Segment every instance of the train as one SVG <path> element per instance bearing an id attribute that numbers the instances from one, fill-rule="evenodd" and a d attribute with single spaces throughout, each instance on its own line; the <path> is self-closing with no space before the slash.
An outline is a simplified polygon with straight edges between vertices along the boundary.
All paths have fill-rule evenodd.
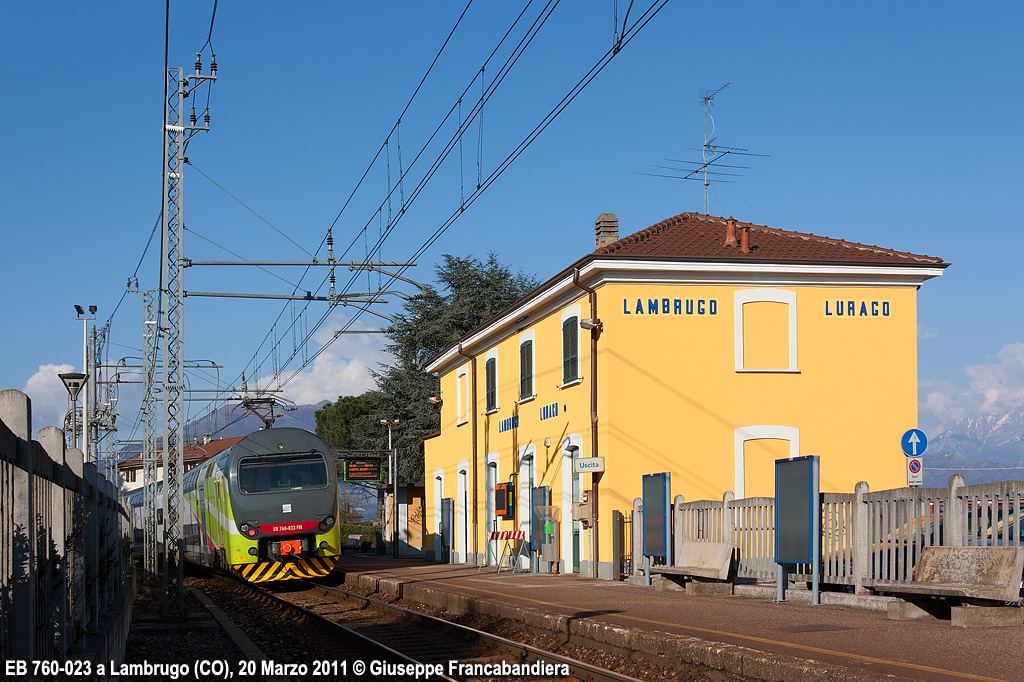
<path id="1" fill-rule="evenodd" d="M 184 498 L 183 529 L 185 561 L 233 570 L 250 582 L 259 582 L 322 577 L 333 571 L 341 551 L 338 505 L 337 471 L 328 445 L 316 435 L 295 427 L 258 430 L 209 460 L 201 463 L 183 475 L 182 493 Z M 135 542 L 142 545 L 142 491 L 136 491 L 126 498 L 132 510 Z M 157 536 L 163 537 L 162 484 L 158 493 Z"/>

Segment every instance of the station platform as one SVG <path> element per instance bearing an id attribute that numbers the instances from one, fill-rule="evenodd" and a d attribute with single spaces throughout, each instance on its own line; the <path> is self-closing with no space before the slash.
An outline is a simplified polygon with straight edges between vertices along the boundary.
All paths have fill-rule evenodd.
<path id="1" fill-rule="evenodd" d="M 775 602 L 774 585 L 739 586 L 733 596 L 693 596 L 634 584 L 561 575 L 539 574 L 455 564 L 437 564 L 418 559 L 394 559 L 359 554 L 343 556 L 330 579 L 446 609 L 455 615 L 470 612 L 518 621 L 530 628 L 568 635 L 572 641 L 618 653 L 683 661 L 751 680 L 819 681 L 918 680 L 949 682 L 956 680 L 1024 682 L 1024 668 L 1021 664 L 1022 627 L 956 628 L 948 620 L 888 621 L 884 604 L 888 598 L 822 592 L 822 605 L 811 605 L 806 591 L 789 589 L 786 603 Z"/>

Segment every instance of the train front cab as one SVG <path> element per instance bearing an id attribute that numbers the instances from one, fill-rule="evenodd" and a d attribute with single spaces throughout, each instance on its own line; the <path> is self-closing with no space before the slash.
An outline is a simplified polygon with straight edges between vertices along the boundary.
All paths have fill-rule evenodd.
<path id="1" fill-rule="evenodd" d="M 332 572 L 340 552 L 340 530 L 337 523 L 337 488 L 335 467 L 321 440 L 299 429 L 273 429 L 258 432 L 232 448 L 227 461 L 229 476 L 212 481 L 207 493 L 214 495 L 213 505 L 223 510 L 224 487 L 228 488 L 230 501 L 229 509 L 236 531 L 228 534 L 224 552 L 226 561 L 246 579 L 252 582 L 320 577 Z"/>

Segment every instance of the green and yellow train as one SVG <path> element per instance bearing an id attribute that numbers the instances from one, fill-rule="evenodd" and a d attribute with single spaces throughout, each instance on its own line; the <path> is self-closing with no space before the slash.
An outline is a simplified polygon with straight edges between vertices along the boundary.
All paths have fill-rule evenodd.
<path id="1" fill-rule="evenodd" d="M 337 524 L 338 494 L 336 468 L 328 446 L 317 436 L 298 428 L 276 428 L 254 432 L 215 457 L 193 468 L 183 477 L 185 561 L 233 569 L 252 582 L 320 577 L 332 572 L 341 550 L 340 530 Z M 142 503 L 140 493 L 135 493 L 128 499 L 137 512 Z"/>

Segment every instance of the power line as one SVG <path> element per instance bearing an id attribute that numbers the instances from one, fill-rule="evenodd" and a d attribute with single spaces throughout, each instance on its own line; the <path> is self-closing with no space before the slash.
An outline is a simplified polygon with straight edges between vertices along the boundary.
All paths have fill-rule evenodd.
<path id="1" fill-rule="evenodd" d="M 637 21 L 632 29 L 624 30 L 620 45 L 609 50 L 598 61 L 519 144 L 469 197 L 467 201 L 453 212 L 449 217 L 417 250 L 408 260 L 414 261 L 428 249 L 463 213 L 466 207 L 472 204 L 525 150 L 611 61 L 621 48 L 632 40 L 666 4 L 669 0 L 660 0 L 650 6 Z M 279 385 L 287 385 L 308 363 L 297 369 Z M 309 361 L 315 360 L 335 339 L 331 339 L 320 348 Z M 430 177 L 428 174 L 414 192 L 414 195 L 420 191 Z M 440 157 L 431 170 L 431 175 L 443 157 Z M 357 318 L 358 314 L 345 326 L 346 330 Z M 404 273 L 408 267 L 402 267 L 398 274 Z M 451 150 L 447 148 L 445 155 Z"/>

